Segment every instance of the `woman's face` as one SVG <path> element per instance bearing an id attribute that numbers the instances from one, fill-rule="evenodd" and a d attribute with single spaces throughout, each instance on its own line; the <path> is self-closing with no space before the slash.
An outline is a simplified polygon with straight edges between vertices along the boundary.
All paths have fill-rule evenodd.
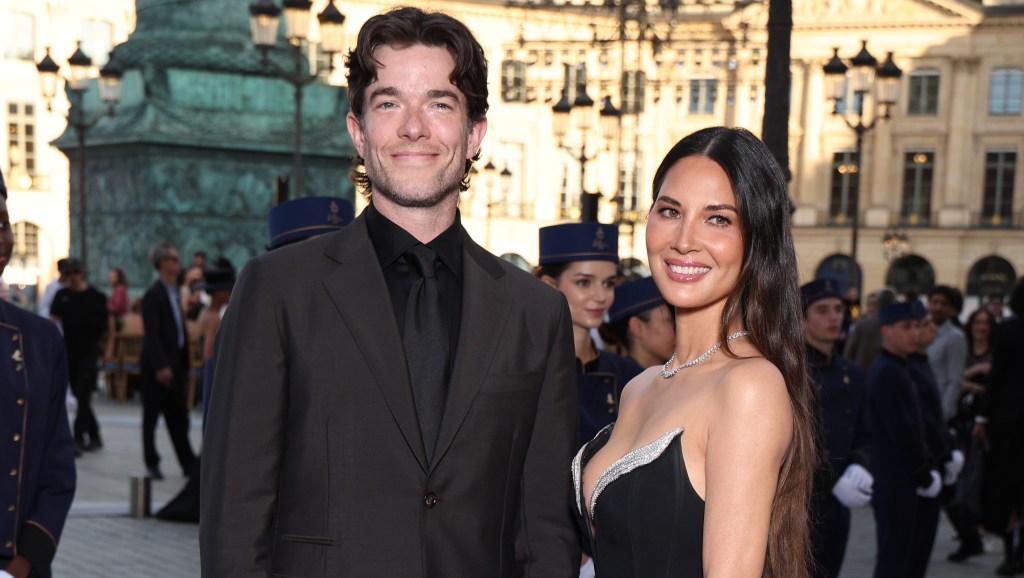
<path id="1" fill-rule="evenodd" d="M 991 319 L 988 315 L 982 314 L 977 314 L 973 319 L 969 328 L 971 332 L 972 337 L 975 341 L 982 340 L 988 340 L 991 336 L 993 328 L 993 324 Z"/>
<path id="2" fill-rule="evenodd" d="M 607 311 L 614 302 L 614 283 L 616 275 L 616 265 L 609 261 L 580 261 L 571 263 L 557 279 L 546 276 L 544 280 L 561 291 L 565 296 L 570 309 L 573 325 L 590 330 L 600 326 Z"/>
<path id="3" fill-rule="evenodd" d="M 646 239 L 652 274 L 661 293 L 667 302 L 680 309 L 697 309 L 722 305 L 737 284 L 743 263 L 744 241 L 734 193 L 727 175 L 716 162 L 700 155 L 682 158 L 667 172 L 649 216 Z"/>
<path id="4" fill-rule="evenodd" d="M 108 276 L 108 280 L 110 285 L 114 285 L 117 283 L 117 279 L 118 279 L 116 271 L 112 270 L 110 270 Z"/>

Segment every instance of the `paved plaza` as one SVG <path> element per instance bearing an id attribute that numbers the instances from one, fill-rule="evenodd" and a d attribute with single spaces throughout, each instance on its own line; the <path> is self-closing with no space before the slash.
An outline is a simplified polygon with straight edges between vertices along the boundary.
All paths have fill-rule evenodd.
<path id="1" fill-rule="evenodd" d="M 199 576 L 197 525 L 162 521 L 152 518 L 137 519 L 130 516 L 131 477 L 144 471 L 141 452 L 141 406 L 137 401 L 120 404 L 102 399 L 95 403 L 106 447 L 78 459 L 78 489 L 54 565 L 54 578 L 130 577 L 137 578 L 189 578 Z M 993 551 L 962 564 L 951 564 L 944 557 L 956 547 L 951 528 L 943 519 L 936 541 L 928 576 L 936 578 L 992 577 L 1002 557 L 1000 544 L 994 544 Z M 874 527 L 870 509 L 856 510 L 850 543 L 842 578 L 865 578 L 871 576 L 874 556 Z M 153 512 L 178 493 L 185 481 L 175 459 L 163 422 L 158 425 L 157 439 L 165 480 L 152 482 Z M 193 414 L 191 433 L 194 447 L 199 450 L 201 437 L 200 418 L 197 412 Z"/>

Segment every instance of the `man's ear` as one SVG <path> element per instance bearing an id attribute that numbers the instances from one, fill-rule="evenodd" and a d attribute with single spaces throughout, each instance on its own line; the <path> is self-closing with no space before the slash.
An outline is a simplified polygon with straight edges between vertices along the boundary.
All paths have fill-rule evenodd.
<path id="1" fill-rule="evenodd" d="M 353 143 L 360 157 L 365 158 L 363 147 L 364 143 L 364 134 L 359 120 L 353 112 L 349 111 L 346 117 L 346 124 Z"/>

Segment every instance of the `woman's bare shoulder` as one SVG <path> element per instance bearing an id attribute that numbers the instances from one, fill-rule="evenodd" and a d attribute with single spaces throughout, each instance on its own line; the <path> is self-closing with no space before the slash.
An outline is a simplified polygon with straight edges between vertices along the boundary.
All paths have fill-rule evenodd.
<path id="1" fill-rule="evenodd" d="M 722 374 L 719 382 L 714 389 L 720 410 L 730 419 L 760 419 L 773 414 L 790 414 L 792 410 L 791 402 L 785 380 L 778 367 L 763 357 L 752 357 L 734 360 Z"/>

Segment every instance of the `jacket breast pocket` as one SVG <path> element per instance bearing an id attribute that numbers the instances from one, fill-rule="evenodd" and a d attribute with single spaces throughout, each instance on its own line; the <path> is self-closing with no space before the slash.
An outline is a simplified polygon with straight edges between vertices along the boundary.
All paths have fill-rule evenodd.
<path id="1" fill-rule="evenodd" d="M 539 372 L 515 372 L 513 373 L 489 374 L 481 385 L 481 393 L 514 393 L 535 391 L 539 390 L 543 382 L 543 373 Z"/>
<path id="2" fill-rule="evenodd" d="M 334 539 L 328 537 L 292 534 L 280 534 L 276 541 L 273 558 L 273 576 L 280 578 L 324 578 L 328 577 L 326 564 L 328 548 L 336 547 L 337 543 Z"/>

